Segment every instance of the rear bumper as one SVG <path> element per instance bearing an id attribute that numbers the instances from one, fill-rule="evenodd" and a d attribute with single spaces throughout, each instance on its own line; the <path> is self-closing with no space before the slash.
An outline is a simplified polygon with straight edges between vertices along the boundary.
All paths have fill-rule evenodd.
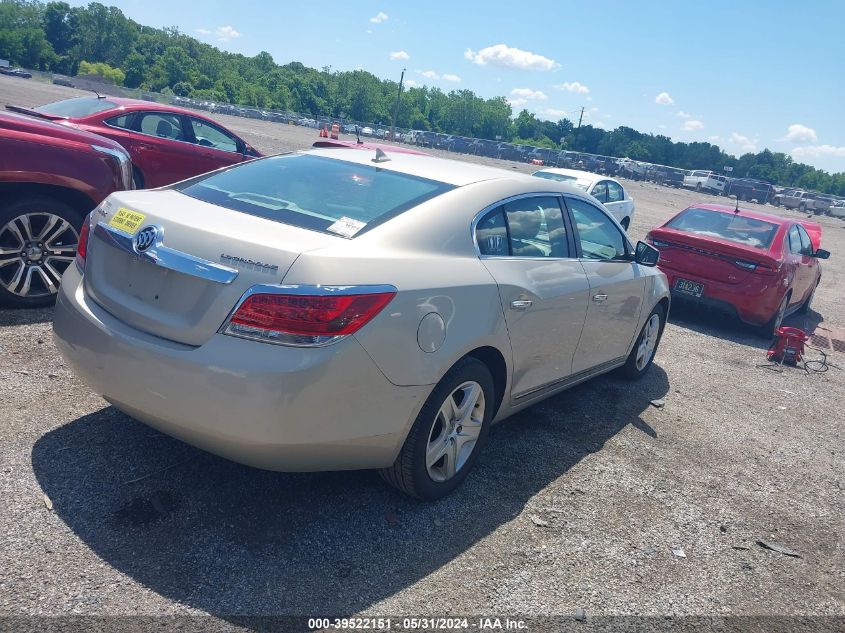
<path id="1" fill-rule="evenodd" d="M 758 278 L 750 277 L 751 281 L 737 284 L 730 284 L 711 280 L 689 273 L 676 271 L 661 264 L 660 268 L 667 276 L 673 302 L 692 304 L 725 312 L 734 315 L 741 320 L 752 325 L 761 325 L 769 321 L 777 310 L 786 288 L 778 284 L 780 278 L 774 276 L 765 280 L 771 280 L 770 284 L 760 282 Z M 704 290 L 701 297 L 696 297 L 674 290 L 678 278 L 703 284 Z"/>
<path id="2" fill-rule="evenodd" d="M 146 334 L 116 319 L 85 295 L 81 276 L 74 265 L 69 267 L 60 288 L 54 320 L 54 338 L 63 357 L 92 389 L 128 415 L 188 443 L 232 460 L 265 469 L 291 471 L 333 470 L 386 467 L 392 464 L 420 407 L 430 391 L 430 386 L 397 387 L 386 379 L 353 336 L 325 348 L 292 348 L 265 344 L 217 334 L 200 347 L 187 346 Z"/>

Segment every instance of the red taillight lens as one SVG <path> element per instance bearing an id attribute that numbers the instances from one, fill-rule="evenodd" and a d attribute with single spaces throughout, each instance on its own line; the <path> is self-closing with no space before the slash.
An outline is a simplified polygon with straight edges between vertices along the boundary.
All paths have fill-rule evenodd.
<path id="1" fill-rule="evenodd" d="M 301 344 L 317 344 L 334 337 L 348 335 L 357 331 L 378 314 L 393 299 L 396 291 L 359 294 L 316 295 L 282 294 L 254 294 L 246 299 L 231 318 L 225 333 L 278 342 L 293 342 Z"/>
<path id="2" fill-rule="evenodd" d="M 90 218 L 86 216 L 80 231 L 78 242 L 76 260 L 77 264 L 81 266 L 84 264 L 87 254 L 87 247 L 88 243 Z"/>

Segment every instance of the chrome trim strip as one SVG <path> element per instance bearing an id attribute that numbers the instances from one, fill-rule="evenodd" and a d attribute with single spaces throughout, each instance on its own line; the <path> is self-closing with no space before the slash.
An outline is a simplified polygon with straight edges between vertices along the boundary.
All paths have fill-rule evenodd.
<path id="1" fill-rule="evenodd" d="M 109 226 L 103 222 L 98 222 L 94 230 L 94 235 L 130 256 L 163 268 L 216 283 L 225 284 L 231 284 L 237 277 L 240 271 L 162 245 L 163 230 L 159 227 L 158 236 L 155 244 L 145 251 L 140 253 L 135 250 L 133 237 L 123 231 Z"/>
<path id="2" fill-rule="evenodd" d="M 627 355 L 601 364 L 595 367 L 584 370 L 580 372 L 542 385 L 516 395 L 512 396 L 512 402 L 517 403 L 536 396 L 543 395 L 549 392 L 569 387 L 616 368 L 624 364 L 627 359 Z"/>
<path id="3" fill-rule="evenodd" d="M 243 294 L 218 330 L 218 333 L 263 343 L 294 347 L 306 347 L 311 348 L 328 346 L 348 337 L 350 335 L 328 336 L 306 336 L 290 334 L 281 334 L 276 340 L 255 336 L 251 336 L 247 333 L 235 331 L 231 319 L 244 302 L 255 294 L 268 294 L 314 296 L 339 296 L 355 294 L 361 294 L 394 293 L 399 292 L 395 286 L 386 284 L 382 285 L 351 285 L 347 286 L 307 285 L 279 285 L 257 284 L 252 286 Z"/>

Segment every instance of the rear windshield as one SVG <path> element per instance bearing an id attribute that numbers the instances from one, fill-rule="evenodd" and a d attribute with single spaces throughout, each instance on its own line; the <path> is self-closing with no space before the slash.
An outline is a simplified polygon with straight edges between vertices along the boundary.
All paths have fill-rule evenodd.
<path id="1" fill-rule="evenodd" d="M 35 108 L 35 111 L 50 115 L 68 118 L 74 118 L 85 117 L 100 112 L 116 108 L 117 104 L 107 99 L 102 99 L 94 97 L 81 97 L 60 101 Z"/>
<path id="2" fill-rule="evenodd" d="M 566 183 L 575 186 L 586 192 L 591 181 L 587 180 L 579 179 L 575 176 L 559 174 L 559 173 L 539 171 L 533 173 L 534 176 L 542 178 Z"/>
<path id="3" fill-rule="evenodd" d="M 770 246 L 778 229 L 776 224 L 731 213 L 727 213 L 697 208 L 690 208 L 668 222 L 665 226 L 678 230 L 713 238 L 720 239 L 761 249 L 765 249 Z"/>
<path id="4" fill-rule="evenodd" d="M 375 165 L 362 165 L 331 158 L 301 154 L 292 154 L 253 161 L 235 168 L 175 186 L 182 193 L 197 199 L 237 211 L 300 227 L 350 238 L 454 187 L 448 184 L 391 171 Z"/>

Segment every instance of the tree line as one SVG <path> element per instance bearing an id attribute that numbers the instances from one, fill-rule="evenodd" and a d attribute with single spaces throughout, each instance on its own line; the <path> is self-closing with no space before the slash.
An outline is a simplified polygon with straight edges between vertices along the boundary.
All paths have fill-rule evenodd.
<path id="1" fill-rule="evenodd" d="M 267 51 L 251 57 L 223 51 L 172 28 L 156 29 L 136 23 L 116 8 L 94 2 L 84 7 L 72 7 L 64 1 L 42 2 L 35 0 L 0 0 L 0 57 L 23 67 L 69 75 L 96 74 L 122 86 L 233 104 L 386 124 L 391 121 L 398 83 L 362 70 L 338 71 L 328 67 L 313 69 L 295 61 L 279 66 Z M 711 142 L 674 142 L 665 135 L 646 134 L 622 125 L 611 131 L 588 124 L 578 128 L 567 118 L 554 122 L 540 119 L 526 110 L 515 114 L 504 96 L 485 99 L 466 89 L 447 92 L 435 87 L 414 87 L 403 91 L 396 125 L 400 127 L 622 157 L 688 169 L 708 169 L 722 173 L 725 167 L 733 167 L 732 176 L 757 178 L 781 185 L 800 187 L 845 196 L 845 173 L 832 174 L 795 161 L 787 154 L 765 150 L 735 158 Z"/>

